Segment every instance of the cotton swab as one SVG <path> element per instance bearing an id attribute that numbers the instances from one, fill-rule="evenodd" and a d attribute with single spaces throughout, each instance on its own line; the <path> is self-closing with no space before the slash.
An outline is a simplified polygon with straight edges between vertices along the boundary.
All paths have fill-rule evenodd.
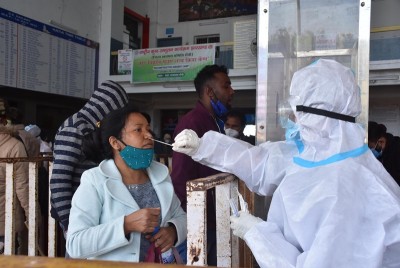
<path id="1" fill-rule="evenodd" d="M 239 217 L 239 213 L 237 207 L 234 202 L 234 198 L 229 198 L 229 197 L 226 191 L 225 190 L 225 194 L 229 202 L 232 212 L 233 215 L 237 217 Z"/>
<path id="2" fill-rule="evenodd" d="M 235 187 L 239 198 L 240 205 L 240 209 L 245 212 L 248 212 L 248 208 L 247 201 L 246 203 L 242 195 L 239 191 L 237 187 Z"/>
<path id="3" fill-rule="evenodd" d="M 162 141 L 151 138 L 148 138 L 156 142 L 166 145 L 173 147 L 174 146 L 170 144 Z"/>

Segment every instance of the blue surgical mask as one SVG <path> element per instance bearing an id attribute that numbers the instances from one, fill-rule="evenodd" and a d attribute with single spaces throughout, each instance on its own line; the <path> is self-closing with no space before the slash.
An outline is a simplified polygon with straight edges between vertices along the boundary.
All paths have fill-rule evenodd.
<path id="1" fill-rule="evenodd" d="M 374 148 L 370 148 L 373 154 L 376 158 L 378 158 L 382 156 L 382 150 L 380 146 L 379 148 L 378 146 L 378 142 L 377 142 Z M 377 146 L 379 149 L 378 151 Z"/>
<path id="2" fill-rule="evenodd" d="M 219 101 L 221 100 L 217 100 L 217 102 L 216 102 L 211 99 L 211 104 L 215 114 L 217 117 L 221 118 L 228 113 L 228 110 L 222 102 Z"/>
<path id="3" fill-rule="evenodd" d="M 299 129 L 299 125 L 292 121 L 293 120 L 287 119 L 286 125 L 285 136 L 286 140 L 292 140 L 299 139 L 300 137 Z"/>
<path id="4" fill-rule="evenodd" d="M 153 148 L 144 149 L 138 148 L 133 147 L 127 144 L 123 150 L 121 150 L 120 154 L 125 163 L 131 168 L 137 170 L 141 169 L 145 169 L 149 167 L 153 159 L 154 152 Z"/>
<path id="5" fill-rule="evenodd" d="M 373 154 L 376 158 L 378 158 L 382 156 L 382 151 L 379 151 L 374 148 L 371 148 L 371 150 Z"/>

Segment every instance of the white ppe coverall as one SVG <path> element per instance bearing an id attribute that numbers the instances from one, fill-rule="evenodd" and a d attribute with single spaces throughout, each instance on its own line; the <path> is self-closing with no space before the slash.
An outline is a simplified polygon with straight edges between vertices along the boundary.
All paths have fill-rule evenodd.
<path id="1" fill-rule="evenodd" d="M 317 62 L 296 72 L 293 77 L 290 90 L 290 104 L 294 110 L 303 148 L 298 147 L 294 141 L 266 142 L 256 147 L 221 134 L 210 131 L 201 138 L 198 149 L 192 156 L 194 160 L 218 170 L 234 174 L 244 181 L 250 190 L 261 195 L 273 195 L 267 219 L 251 227 L 244 235 L 244 239 L 261 267 L 305 267 L 309 268 L 346 267 L 400 267 L 400 188 L 373 155 L 365 144 L 365 132 L 359 124 L 312 113 L 295 111 L 298 105 L 310 107 L 351 117 L 359 116 L 361 109 L 360 93 L 351 70 L 332 60 L 318 60 Z"/>

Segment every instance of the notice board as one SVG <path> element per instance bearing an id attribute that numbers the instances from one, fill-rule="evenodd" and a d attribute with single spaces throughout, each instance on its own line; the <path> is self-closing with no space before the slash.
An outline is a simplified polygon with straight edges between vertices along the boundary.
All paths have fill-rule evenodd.
<path id="1" fill-rule="evenodd" d="M 82 98 L 89 98 L 95 86 L 96 72 L 96 60 L 98 43 L 63 30 L 34 20 L 1 8 L 0 9 L 0 85 L 42 92 Z"/>

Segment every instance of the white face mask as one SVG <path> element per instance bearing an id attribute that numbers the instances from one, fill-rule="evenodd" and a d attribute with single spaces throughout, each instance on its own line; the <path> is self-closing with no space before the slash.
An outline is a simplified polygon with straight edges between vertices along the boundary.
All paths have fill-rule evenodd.
<path id="1" fill-rule="evenodd" d="M 236 138 L 239 137 L 239 132 L 236 130 L 229 128 L 225 128 L 227 129 L 223 129 L 225 130 L 225 134 L 228 136 Z"/>

